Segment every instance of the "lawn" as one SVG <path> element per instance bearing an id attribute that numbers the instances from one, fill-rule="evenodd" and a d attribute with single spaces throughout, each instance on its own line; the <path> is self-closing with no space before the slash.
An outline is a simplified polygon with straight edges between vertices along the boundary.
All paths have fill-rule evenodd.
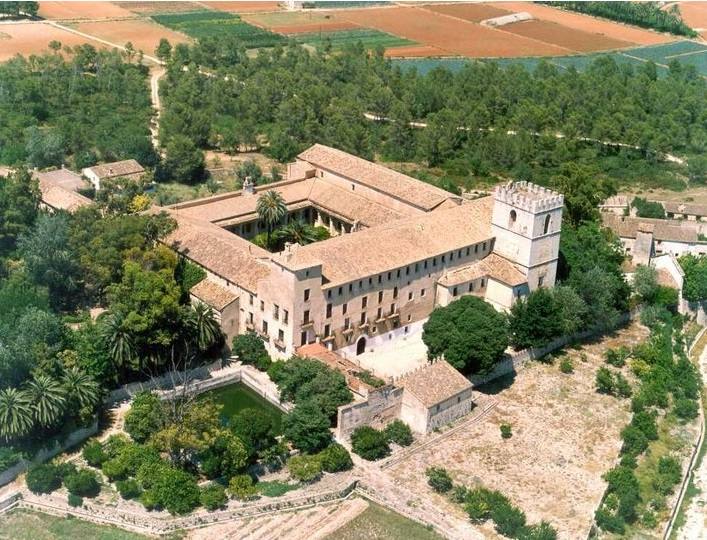
<path id="1" fill-rule="evenodd" d="M 0 516 L 0 539 L 5 540 L 74 540 L 80 538 L 95 540 L 142 540 L 148 537 L 109 526 L 104 526 L 73 518 L 61 518 L 41 513 L 22 510 L 14 510 Z"/>
<path id="2" fill-rule="evenodd" d="M 435 532 L 418 523 L 369 501 L 369 507 L 355 518 L 326 538 L 326 540 L 369 540 L 373 539 L 404 540 L 439 540 L 443 538 Z"/>
<path id="3" fill-rule="evenodd" d="M 370 29 L 354 29 L 350 30 L 345 30 L 326 32 L 320 32 L 305 34 L 298 34 L 292 37 L 299 43 L 303 43 L 317 47 L 321 47 L 331 44 L 332 50 L 337 50 L 356 43 L 361 42 L 366 49 L 374 49 L 380 46 L 385 48 L 412 45 L 416 44 L 415 42 L 390 34 L 378 30 Z"/>
<path id="4" fill-rule="evenodd" d="M 171 29 L 182 32 L 196 39 L 209 38 L 235 37 L 247 48 L 253 48 L 270 47 L 287 40 L 282 36 L 254 26 L 244 21 L 238 16 L 231 13 L 212 11 L 202 11 L 177 14 L 157 15 L 151 16 L 156 22 Z"/>

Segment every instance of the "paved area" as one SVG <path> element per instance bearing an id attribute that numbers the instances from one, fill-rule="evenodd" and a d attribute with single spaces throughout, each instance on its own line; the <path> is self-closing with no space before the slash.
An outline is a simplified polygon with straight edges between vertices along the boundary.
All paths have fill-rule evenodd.
<path id="1" fill-rule="evenodd" d="M 351 356 L 350 360 L 364 368 L 369 370 L 380 378 L 396 377 L 422 366 L 427 362 L 427 349 L 422 340 L 422 333 L 418 332 L 405 338 L 377 346 L 374 352 L 366 352 L 356 356 Z"/>

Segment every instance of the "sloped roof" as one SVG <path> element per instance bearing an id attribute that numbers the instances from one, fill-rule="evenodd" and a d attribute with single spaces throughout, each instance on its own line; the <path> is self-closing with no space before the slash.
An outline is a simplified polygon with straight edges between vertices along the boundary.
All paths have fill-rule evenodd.
<path id="1" fill-rule="evenodd" d="M 166 211 L 177 223 L 177 228 L 164 239 L 164 243 L 221 277 L 250 291 L 257 292 L 257 282 L 269 275 L 270 267 L 266 260 L 270 254 L 263 249 L 214 224 L 182 215 L 177 211 L 170 209 L 154 208 L 153 212 Z"/>
<path id="2" fill-rule="evenodd" d="M 190 289 L 190 294 L 219 312 L 236 300 L 238 295 L 208 278 L 205 278 Z"/>
<path id="3" fill-rule="evenodd" d="M 431 210 L 444 201 L 457 196 L 446 191 L 388 168 L 336 149 L 319 144 L 316 144 L 298 155 L 299 159 L 307 162 L 392 196 L 402 201 L 427 211 Z"/>
<path id="4" fill-rule="evenodd" d="M 87 170 L 91 171 L 100 179 L 104 179 L 143 173 L 144 169 L 135 159 L 125 160 L 97 165 L 87 168 Z"/>
<path id="5" fill-rule="evenodd" d="M 686 214 L 700 216 L 707 216 L 707 205 L 692 203 L 687 203 L 668 201 L 662 202 L 662 204 L 666 212 L 676 214 Z"/>
<path id="6" fill-rule="evenodd" d="M 445 360 L 438 360 L 400 378 L 395 384 L 404 388 L 405 392 L 409 392 L 421 402 L 425 407 L 430 408 L 455 396 L 461 392 L 472 388 L 472 384 Z"/>
<path id="7" fill-rule="evenodd" d="M 35 173 L 35 176 L 39 179 L 47 180 L 66 189 L 73 190 L 75 191 L 88 185 L 80 175 L 66 168 L 60 168 L 52 171 L 40 172 Z"/>
<path id="8" fill-rule="evenodd" d="M 290 252 L 284 251 L 273 258 L 284 266 L 293 270 L 322 263 L 322 273 L 332 286 L 374 275 L 491 239 L 490 217 L 493 201 L 491 197 L 484 197 L 448 209 L 422 214 L 351 234 L 346 234 L 325 241 L 297 247 Z"/>
<path id="9" fill-rule="evenodd" d="M 38 177 L 38 183 L 42 202 L 48 206 L 56 210 L 65 210 L 69 212 L 75 212 L 79 207 L 87 206 L 93 203 L 92 200 L 70 189 L 67 189 L 45 178 Z"/>
<path id="10" fill-rule="evenodd" d="M 503 257 L 495 253 L 492 253 L 483 259 L 474 262 L 468 265 L 450 271 L 446 273 L 439 279 L 439 283 L 444 286 L 448 287 L 471 281 L 483 277 L 491 277 L 510 286 L 515 286 L 523 284 L 527 282 L 527 277 L 522 273 L 518 267 Z"/>
<path id="11" fill-rule="evenodd" d="M 682 224 L 676 221 L 668 220 L 622 216 L 618 216 L 610 213 L 602 213 L 602 219 L 604 226 L 611 228 L 619 237 L 626 238 L 636 238 L 638 231 L 652 227 L 654 238 L 661 241 L 669 241 L 693 243 L 698 241 L 698 235 L 696 227 L 689 223 Z"/>

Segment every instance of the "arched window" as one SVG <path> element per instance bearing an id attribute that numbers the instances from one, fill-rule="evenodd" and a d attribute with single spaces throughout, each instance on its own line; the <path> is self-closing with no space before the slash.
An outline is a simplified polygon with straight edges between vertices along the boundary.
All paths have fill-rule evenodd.
<path id="1" fill-rule="evenodd" d="M 551 216 L 548 214 L 545 219 L 544 226 L 544 233 L 542 234 L 546 234 L 548 233 L 551 220 Z"/>
<path id="2" fill-rule="evenodd" d="M 517 214 L 515 210 L 511 210 L 509 216 L 509 227 L 513 225 L 516 221 L 517 217 Z"/>

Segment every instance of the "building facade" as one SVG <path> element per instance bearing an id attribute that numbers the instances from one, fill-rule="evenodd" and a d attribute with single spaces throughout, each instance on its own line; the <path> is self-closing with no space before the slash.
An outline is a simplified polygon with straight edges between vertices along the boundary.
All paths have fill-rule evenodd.
<path id="1" fill-rule="evenodd" d="M 346 153 L 317 144 L 299 155 L 284 181 L 164 208 L 177 220 L 178 228 L 164 241 L 207 271 L 208 279 L 231 292 L 240 305 L 235 332 L 256 331 L 264 338 L 271 353 L 279 357 L 291 356 L 298 347 L 316 342 L 351 357 L 421 326 L 436 306 L 444 305 L 465 294 L 479 295 L 499 309 L 509 309 L 515 300 L 538 287 L 554 286 L 559 246 L 563 199 L 562 195 L 524 181 L 497 187 L 492 195 L 468 201 L 436 187 Z M 255 207 L 260 194 L 269 190 L 279 191 L 287 206 L 288 218 L 325 226 L 333 237 L 310 245 L 288 244 L 281 252 L 271 253 L 248 241 L 262 229 Z"/>

